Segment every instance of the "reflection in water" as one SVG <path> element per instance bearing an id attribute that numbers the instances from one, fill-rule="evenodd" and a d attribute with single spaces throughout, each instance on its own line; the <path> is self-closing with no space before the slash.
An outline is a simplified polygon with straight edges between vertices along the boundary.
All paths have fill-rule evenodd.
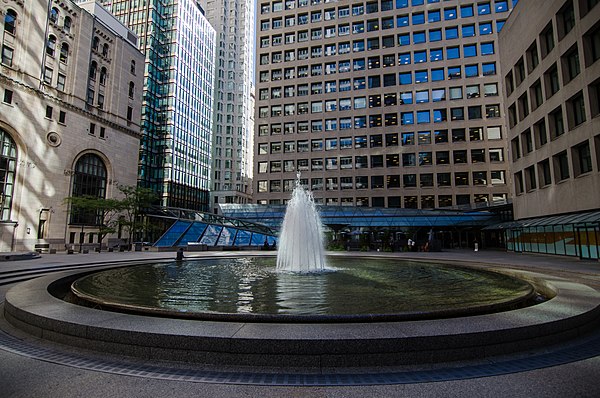
<path id="1" fill-rule="evenodd" d="M 275 258 L 238 258 L 234 259 L 212 259 L 125 267 L 98 272 L 81 278 L 74 283 L 74 289 L 94 297 L 96 301 L 163 309 L 180 312 L 206 312 L 310 315 L 335 314 L 339 315 L 358 314 L 378 314 L 456 309 L 503 302 L 523 296 L 532 291 L 528 283 L 505 275 L 474 269 L 397 260 L 333 258 L 328 261 L 336 272 L 308 273 L 304 274 L 275 272 Z"/>
<path id="2" fill-rule="evenodd" d="M 277 275 L 277 296 L 279 311 L 280 314 L 308 315 L 318 313 L 327 313 L 328 303 L 328 291 L 327 287 L 329 279 L 327 275 L 310 273 L 308 274 L 300 274 L 279 272 Z"/>

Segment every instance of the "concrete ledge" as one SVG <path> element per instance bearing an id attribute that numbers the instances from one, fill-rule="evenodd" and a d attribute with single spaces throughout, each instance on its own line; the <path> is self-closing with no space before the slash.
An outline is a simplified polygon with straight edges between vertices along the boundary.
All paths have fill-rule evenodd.
<path id="1" fill-rule="evenodd" d="M 558 343 L 581 335 L 600 322 L 600 293 L 590 287 L 558 278 L 526 272 L 508 271 L 522 278 L 533 280 L 556 292 L 555 298 L 538 305 L 500 313 L 475 316 L 423 321 L 352 323 L 307 323 L 297 324 L 201 321 L 150 317 L 97 310 L 67 303 L 51 295 L 47 287 L 54 281 L 80 272 L 70 271 L 24 282 L 11 288 L 6 294 L 5 317 L 15 326 L 36 336 L 73 346 L 143 358 L 196 362 L 204 364 L 322 368 L 395 365 L 461 360 L 488 357 Z"/>

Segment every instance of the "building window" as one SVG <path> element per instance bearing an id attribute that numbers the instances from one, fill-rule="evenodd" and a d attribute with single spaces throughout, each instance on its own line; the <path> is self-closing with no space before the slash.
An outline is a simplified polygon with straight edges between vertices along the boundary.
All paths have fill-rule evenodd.
<path id="1" fill-rule="evenodd" d="M 533 128 L 534 130 L 536 144 L 536 148 L 540 148 L 546 144 L 548 140 L 545 120 L 543 117 L 541 120 L 534 124 Z"/>
<path id="2" fill-rule="evenodd" d="M 558 181 L 562 181 L 570 178 L 569 162 L 568 159 L 567 150 L 553 156 L 553 160 L 555 172 L 555 175 Z"/>
<path id="3" fill-rule="evenodd" d="M 102 55 L 105 57 L 107 57 L 109 52 L 109 45 L 106 43 L 104 43 L 102 51 Z"/>
<path id="4" fill-rule="evenodd" d="M 46 43 L 46 54 L 54 58 L 56 46 L 56 38 L 54 35 L 50 35 Z"/>
<path id="5" fill-rule="evenodd" d="M 57 80 L 57 87 L 56 85 L 57 90 L 61 91 L 65 91 L 66 76 L 60 73 L 58 73 Z"/>
<path id="6" fill-rule="evenodd" d="M 514 174 L 515 193 L 518 195 L 522 194 L 524 192 L 523 175 L 521 171 L 518 172 Z"/>
<path id="7" fill-rule="evenodd" d="M 50 12 L 50 14 L 49 18 L 51 22 L 56 23 L 58 22 L 59 14 L 59 10 L 55 7 L 53 7 Z"/>
<path id="8" fill-rule="evenodd" d="M 565 84 L 569 82 L 575 78 L 581 72 L 577 44 L 575 44 L 562 58 L 563 72 L 563 76 Z"/>
<path id="9" fill-rule="evenodd" d="M 67 43 L 63 43 L 61 46 L 59 58 L 60 62 L 67 64 L 68 62 L 69 50 L 69 46 Z"/>
<path id="10" fill-rule="evenodd" d="M 73 177 L 72 196 L 77 197 L 89 196 L 97 198 L 105 198 L 107 182 L 107 171 L 104 163 L 100 157 L 94 154 L 85 154 L 75 163 L 75 173 Z M 83 210 L 72 209 L 70 223 L 75 224 L 97 225 L 103 221 L 100 214 Z"/>
<path id="11" fill-rule="evenodd" d="M 540 162 L 538 164 L 538 175 L 540 176 L 539 181 L 540 179 L 540 186 L 542 187 L 550 185 L 552 182 L 550 166 L 550 163 L 548 159 L 547 159 Z"/>
<path id="12" fill-rule="evenodd" d="M 573 4 L 571 0 L 569 0 L 560 10 L 557 15 L 558 24 L 559 30 L 558 28 L 559 40 L 560 40 L 570 32 L 573 28 L 575 24 L 575 14 Z"/>
<path id="13" fill-rule="evenodd" d="M 15 35 L 16 30 L 16 26 L 17 14 L 14 10 L 10 9 L 8 9 L 5 16 L 4 21 L 4 32 L 13 35 Z"/>
<path id="14" fill-rule="evenodd" d="M 600 79 L 598 79 L 594 82 L 588 86 L 588 90 L 590 102 L 591 113 L 592 117 L 597 117 L 600 113 Z"/>
<path id="15" fill-rule="evenodd" d="M 590 66 L 591 65 L 600 58 L 600 24 L 596 24 L 596 26 L 589 31 L 584 35 L 584 39 L 586 66 Z"/>
<path id="16" fill-rule="evenodd" d="M 549 114 L 550 133 L 553 140 L 565 133 L 564 127 L 564 123 L 562 109 L 560 105 L 558 108 L 557 108 Z"/>
<path id="17" fill-rule="evenodd" d="M 553 29 L 551 21 L 549 23 L 540 35 L 541 50 L 542 54 L 542 58 L 544 58 L 551 52 L 555 45 Z"/>
<path id="18" fill-rule="evenodd" d="M 0 192 L 2 200 L 0 202 L 0 220 L 11 220 L 11 211 L 17 160 L 17 148 L 15 143 L 10 135 L 4 129 L 0 128 L 0 175 L 4 176 L 0 180 Z M 5 101 L 6 99 L 6 90 L 5 92 Z"/>
<path id="19" fill-rule="evenodd" d="M 134 98 L 135 88 L 135 84 L 133 82 L 129 82 L 129 86 L 128 93 L 129 98 L 132 99 Z"/>
<path id="20" fill-rule="evenodd" d="M 560 86 L 557 66 L 554 64 L 549 70 L 545 72 L 544 76 L 546 91 L 546 99 L 548 99 L 558 92 L 560 88 Z"/>
<path id="21" fill-rule="evenodd" d="M 589 142 L 586 139 L 586 141 L 576 146 L 572 149 L 573 162 L 575 167 L 575 171 L 574 176 L 576 177 L 582 174 L 587 173 L 592 171 L 592 160 Z"/>
<path id="22" fill-rule="evenodd" d="M 521 121 L 526 117 L 527 117 L 529 113 L 529 109 L 527 92 L 526 92 L 521 96 L 519 97 L 518 101 L 519 121 Z"/>
<path id="23" fill-rule="evenodd" d="M 92 61 L 91 66 L 90 64 L 89 76 L 90 80 L 96 80 L 97 70 L 97 68 L 98 66 L 96 61 Z"/>
<path id="24" fill-rule="evenodd" d="M 53 112 L 53 108 L 50 106 L 46 106 L 45 118 L 52 119 Z"/>
<path id="25" fill-rule="evenodd" d="M 133 108 L 129 106 L 127 108 L 127 115 L 126 117 L 128 122 L 130 122 L 132 121 L 133 113 Z"/>
<path id="26" fill-rule="evenodd" d="M 53 72 L 54 71 L 50 68 L 46 67 L 44 69 L 44 82 L 49 85 L 52 84 Z"/>
<path id="27" fill-rule="evenodd" d="M 70 33 L 72 24 L 72 21 L 70 17 L 66 16 L 64 19 L 63 24 L 63 31 L 66 33 Z"/>
<path id="28" fill-rule="evenodd" d="M 100 85 L 106 85 L 107 73 L 107 69 L 104 67 L 102 67 L 100 72 L 100 76 L 99 81 Z"/>
<path id="29" fill-rule="evenodd" d="M 58 122 L 62 124 L 65 124 L 66 122 L 66 112 L 61 110 L 59 113 L 59 117 Z"/>
<path id="30" fill-rule="evenodd" d="M 535 68 L 536 68 L 539 63 L 539 60 L 537 46 L 536 42 L 534 41 L 530 47 L 528 49 L 526 54 L 527 64 L 528 68 L 527 69 L 530 74 Z"/>
<path id="31" fill-rule="evenodd" d="M 13 91 L 8 89 L 5 89 L 4 92 L 3 102 L 7 104 L 11 104 L 12 102 L 13 95 Z"/>
<path id="32" fill-rule="evenodd" d="M 523 154 L 527 154 L 532 152 L 534 148 L 533 145 L 533 141 L 531 131 L 530 129 L 526 129 L 521 135 L 521 141 L 523 146 L 522 151 Z"/>
<path id="33" fill-rule="evenodd" d="M 8 66 L 12 66 L 14 50 L 11 48 L 3 44 L 2 49 L 2 64 Z"/>
<path id="34" fill-rule="evenodd" d="M 575 96 L 568 100 L 567 104 L 569 109 L 568 115 L 569 117 L 569 129 L 573 129 L 581 124 L 586 121 L 584 100 L 582 91 L 575 95 Z"/>
<path id="35" fill-rule="evenodd" d="M 529 191 L 537 189 L 537 180 L 534 166 L 530 166 L 525 169 L 525 187 L 527 191 Z"/>

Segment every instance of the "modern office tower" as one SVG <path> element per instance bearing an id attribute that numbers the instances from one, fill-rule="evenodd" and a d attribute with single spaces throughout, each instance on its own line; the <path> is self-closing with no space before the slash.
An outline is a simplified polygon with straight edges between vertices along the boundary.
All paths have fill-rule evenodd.
<path id="1" fill-rule="evenodd" d="M 65 244 L 98 244 L 97 219 L 90 220 L 70 213 L 64 201 L 66 197 L 89 195 L 101 198 L 118 197 L 117 185 L 135 185 L 137 180 L 137 154 L 139 150 L 141 97 L 139 93 L 143 83 L 141 73 L 133 73 L 132 66 L 143 64 L 143 56 L 137 49 L 137 36 L 95 3 L 77 4 L 67 1 L 37 1 L 0 3 L 0 36 L 2 51 L 0 76 L 0 252 L 42 249 L 65 250 Z"/>
<path id="2" fill-rule="evenodd" d="M 263 204 L 281 203 L 289 197 L 299 171 L 301 182 L 312 190 L 317 201 L 327 205 L 420 208 L 432 208 L 474 204 L 481 206 L 508 199 L 506 130 L 502 111 L 497 36 L 513 4 L 506 0 L 481 1 L 389 0 L 373 1 L 279 0 L 259 3 L 257 19 L 257 102 L 255 146 L 255 202 Z"/>
<path id="3" fill-rule="evenodd" d="M 517 5 L 500 35 L 499 44 L 502 74 L 504 78 L 505 105 L 509 122 L 510 162 L 514 195 L 513 201 L 516 219 L 525 221 L 514 223 L 509 229 L 509 249 L 600 258 L 600 11 L 598 0 L 553 0 L 544 2 L 543 8 L 523 0 Z"/>
<path id="4" fill-rule="evenodd" d="M 142 136 L 139 160 L 139 186 L 152 188 L 160 195 L 161 205 L 166 206 L 205 211 L 209 209 L 209 185 L 211 169 L 211 152 L 213 101 L 213 83 L 215 44 L 215 31 L 205 18 L 203 10 L 196 0 L 162 1 L 102 0 L 105 6 L 140 37 L 140 49 L 145 55 L 145 65 L 140 65 L 140 73 L 144 72 L 144 82 L 142 124 Z"/>
<path id="5" fill-rule="evenodd" d="M 217 32 L 217 55 L 215 69 L 215 99 L 213 124 L 213 157 L 211 187 L 211 203 L 215 212 L 218 212 L 218 203 L 249 203 L 251 198 L 251 182 L 253 117 L 254 109 L 250 97 L 253 93 L 254 45 L 254 0 L 203 0 L 205 3 L 206 16 Z"/>

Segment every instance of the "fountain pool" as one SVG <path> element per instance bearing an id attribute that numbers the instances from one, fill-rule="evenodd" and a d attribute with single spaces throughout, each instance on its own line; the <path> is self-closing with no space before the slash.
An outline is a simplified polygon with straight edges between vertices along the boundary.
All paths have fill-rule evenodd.
<path id="1" fill-rule="evenodd" d="M 328 258 L 332 271 L 302 274 L 276 272 L 273 257 L 209 259 L 184 262 L 161 263 L 111 269 L 84 276 L 73 283 L 72 290 L 81 300 L 105 308 L 149 313 L 172 317 L 238 319 L 320 320 L 339 321 L 374 319 L 417 319 L 456 316 L 497 311 L 528 304 L 535 295 L 532 285 L 522 280 L 494 272 L 471 268 L 393 259 L 377 259 L 338 257 Z"/>

